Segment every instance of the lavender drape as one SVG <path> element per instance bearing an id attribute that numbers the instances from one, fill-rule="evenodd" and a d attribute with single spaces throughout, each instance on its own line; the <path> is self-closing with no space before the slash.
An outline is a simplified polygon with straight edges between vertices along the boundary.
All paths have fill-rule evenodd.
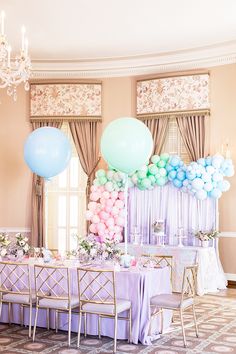
<path id="1" fill-rule="evenodd" d="M 147 191 L 149 190 L 142 191 L 135 187 L 129 189 L 128 222 L 128 241 L 132 243 L 132 235 L 133 229 L 136 225 L 143 238 L 143 243 L 150 244 L 155 244 L 156 240 L 153 236 L 152 224 L 159 219 L 164 219 L 165 223 L 166 243 L 170 245 L 176 245 L 178 241 L 177 237 L 180 227 L 183 227 L 186 238 L 182 241 L 186 245 L 198 245 L 199 243 L 193 234 L 198 230 L 210 230 L 216 227 L 216 200 L 209 198 L 203 201 L 199 201 L 193 196 L 187 193 L 182 192 L 170 184 L 160 187 L 156 186 L 153 190 Z"/>

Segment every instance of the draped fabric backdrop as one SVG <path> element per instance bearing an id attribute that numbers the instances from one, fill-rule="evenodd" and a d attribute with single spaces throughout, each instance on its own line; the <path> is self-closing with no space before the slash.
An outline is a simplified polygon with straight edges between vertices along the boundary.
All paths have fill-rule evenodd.
<path id="1" fill-rule="evenodd" d="M 32 194 L 32 219 L 31 240 L 31 244 L 36 247 L 43 247 L 45 244 L 45 203 L 44 182 L 44 178 L 40 177 L 33 173 Z M 32 126 L 33 130 L 46 126 L 58 128 L 60 129 L 62 125 L 62 121 L 54 120 L 50 119 L 49 121 L 36 121 L 32 122 Z"/>
<path id="2" fill-rule="evenodd" d="M 145 244 L 156 244 L 156 239 L 153 235 L 152 223 L 162 218 L 165 222 L 165 232 L 166 236 L 165 243 L 171 245 L 178 245 L 178 235 L 180 226 L 184 228 L 184 234 L 187 238 L 182 241 L 186 245 L 199 245 L 199 242 L 193 234 L 199 230 L 207 231 L 216 228 L 217 201 L 211 197 L 203 201 L 198 200 L 190 194 L 182 192 L 170 184 L 161 187 L 156 186 L 153 190 L 149 190 L 142 191 L 135 187 L 129 189 L 128 220 L 128 241 L 132 242 L 132 236 L 133 228 L 137 226 Z"/>

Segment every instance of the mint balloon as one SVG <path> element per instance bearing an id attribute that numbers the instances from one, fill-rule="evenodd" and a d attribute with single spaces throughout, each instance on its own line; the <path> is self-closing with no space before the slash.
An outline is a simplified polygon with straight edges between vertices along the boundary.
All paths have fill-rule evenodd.
<path id="1" fill-rule="evenodd" d="M 150 156 L 153 148 L 153 139 L 150 131 L 144 123 L 135 118 L 126 117 L 124 118 L 120 118 L 113 121 L 106 127 L 102 135 L 101 142 L 101 153 L 106 162 L 118 170 L 123 172 L 129 174 L 137 170 L 146 163 Z"/>

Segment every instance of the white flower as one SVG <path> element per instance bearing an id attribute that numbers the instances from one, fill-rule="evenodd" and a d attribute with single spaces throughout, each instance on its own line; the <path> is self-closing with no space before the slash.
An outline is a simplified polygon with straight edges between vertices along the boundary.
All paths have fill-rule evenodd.
<path id="1" fill-rule="evenodd" d="M 30 245 L 26 244 L 25 245 L 23 248 L 24 251 L 27 252 L 28 252 L 29 248 L 29 246 Z"/>
<path id="2" fill-rule="evenodd" d="M 0 255 L 2 256 L 0 257 L 4 257 L 7 253 L 7 250 L 6 249 L 2 249 Z"/>
<path id="3" fill-rule="evenodd" d="M 79 250 L 80 255 L 81 254 L 82 255 L 87 254 L 86 250 L 82 248 Z"/>
<path id="4" fill-rule="evenodd" d="M 97 253 L 97 252 L 95 248 L 92 248 L 90 252 L 90 254 L 93 258 Z"/>
<path id="5" fill-rule="evenodd" d="M 28 240 L 28 238 L 26 237 L 23 239 L 26 243 Z"/>
<path id="6" fill-rule="evenodd" d="M 23 247 L 24 247 L 26 243 L 25 242 L 24 240 L 20 240 L 19 243 L 20 246 Z"/>

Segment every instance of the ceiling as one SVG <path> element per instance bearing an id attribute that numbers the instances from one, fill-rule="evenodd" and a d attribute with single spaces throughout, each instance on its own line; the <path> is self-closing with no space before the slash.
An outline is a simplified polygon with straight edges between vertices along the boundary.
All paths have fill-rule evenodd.
<path id="1" fill-rule="evenodd" d="M 128 68 L 134 70 L 140 68 L 145 72 L 145 68 L 152 70 L 159 65 L 165 66 L 172 63 L 199 61 L 219 56 L 236 55 L 236 0 L 230 0 L 98 0 L 0 0 L 0 10 L 4 10 L 6 14 L 5 24 L 7 36 L 13 48 L 13 52 L 20 48 L 21 26 L 25 25 L 29 42 L 30 53 L 36 73 L 41 71 L 56 72 L 90 72 L 90 75 L 107 70 L 107 73 L 117 70 L 121 74 Z"/>

